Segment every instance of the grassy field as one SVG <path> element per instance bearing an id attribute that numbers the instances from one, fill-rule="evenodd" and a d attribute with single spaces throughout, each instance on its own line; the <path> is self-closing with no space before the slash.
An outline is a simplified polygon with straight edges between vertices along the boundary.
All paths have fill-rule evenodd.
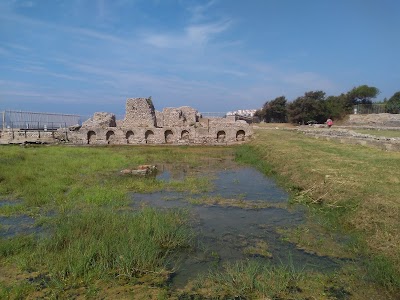
<path id="1" fill-rule="evenodd" d="M 0 150 L 0 197 L 13 205 L 0 205 L 0 216 L 13 216 L 28 215 L 35 218 L 40 233 L 3 238 L 0 244 L 0 299 L 50 298 L 101 297 L 110 293 L 109 298 L 119 299 L 118 294 L 128 298 L 164 298 L 171 272 L 170 256 L 181 249 L 191 247 L 194 234 L 187 224 L 189 217 L 186 211 L 178 210 L 164 212 L 146 208 L 134 212 L 129 205 L 128 192 L 151 192 L 165 189 L 192 192 L 200 192 L 210 188 L 210 181 L 206 178 L 187 177 L 182 181 L 159 181 L 151 177 L 138 177 L 121 175 L 120 170 L 146 164 L 179 163 L 193 169 L 206 161 L 214 165 L 222 159 L 233 155 L 233 148 L 209 147 L 194 148 L 182 147 L 90 147 L 33 146 L 29 147 L 3 146 Z"/>
<path id="2" fill-rule="evenodd" d="M 244 151 L 242 156 L 246 157 L 250 153 L 255 153 L 252 164 L 264 166 L 264 171 L 275 176 L 280 183 L 294 192 L 292 201 L 308 205 L 318 222 L 331 233 L 338 231 L 344 232 L 351 235 L 355 241 L 352 245 L 352 252 L 365 258 L 365 266 L 368 272 L 369 279 L 391 290 L 400 290 L 400 214 L 400 152 L 388 152 L 355 145 L 345 145 L 329 141 L 315 140 L 295 131 L 259 129 L 256 133 L 256 139 L 248 146 L 248 151 Z M 322 248 L 320 244 L 306 239 L 319 236 L 311 233 L 316 228 L 299 228 L 303 231 L 301 235 L 290 234 L 304 249 L 311 246 Z M 257 158 L 264 163 L 256 162 Z"/>
<path id="3" fill-rule="evenodd" d="M 232 147 L 128 147 L 6 146 L 0 147 L 0 197 L 16 204 L 0 206 L 0 216 L 17 216 L 24 214 L 34 217 L 41 231 L 36 235 L 18 235 L 12 238 L 2 238 L 0 245 L 0 299 L 68 298 L 121 299 L 302 299 L 395 299 L 400 292 L 400 153 L 383 151 L 357 145 L 347 145 L 310 138 L 298 132 L 285 130 L 281 125 L 256 130 L 256 138 L 248 144 Z M 287 265 L 263 265 L 246 262 L 225 265 L 191 282 L 182 291 L 171 291 L 167 286 L 172 271 L 168 257 L 181 250 L 192 247 L 194 234 L 187 225 L 191 218 L 186 211 L 178 210 L 164 212 L 147 208 L 135 211 L 129 206 L 128 192 L 149 192 L 167 190 L 202 192 L 210 188 L 210 182 L 203 178 L 189 177 L 182 181 L 160 181 L 149 178 L 122 176 L 119 171 L 142 164 L 183 164 L 190 168 L 200 167 L 207 160 L 208 165 L 218 167 L 218 162 L 234 155 L 239 163 L 253 165 L 264 173 L 275 178 L 280 185 L 291 192 L 291 205 L 301 204 L 309 208 L 309 221 L 294 229 L 280 228 L 282 238 L 311 253 L 343 258 L 347 263 L 339 271 L 329 274 L 302 272 Z M 224 199 L 210 199 L 213 204 Z"/>
<path id="4" fill-rule="evenodd" d="M 347 262 L 342 269 L 330 274 L 307 272 L 300 272 L 289 265 L 260 265 L 244 262 L 226 265 L 223 270 L 216 270 L 192 282 L 191 292 L 202 296 L 224 295 L 219 299 L 239 297 L 253 299 L 398 299 L 400 291 L 400 200 L 398 196 L 400 192 L 400 153 L 383 151 L 355 145 L 345 145 L 331 141 L 321 141 L 310 138 L 298 132 L 286 130 L 284 126 L 261 126 L 256 132 L 256 137 L 251 143 L 237 148 L 236 155 L 238 161 L 254 166 L 264 173 L 273 177 L 292 194 L 291 203 L 305 205 L 309 210 L 308 221 L 294 229 L 279 229 L 284 239 L 295 243 L 306 252 L 345 259 Z"/>
<path id="5" fill-rule="evenodd" d="M 382 136 L 390 138 L 400 138 L 400 130 L 378 130 L 360 129 L 355 129 L 354 131 L 359 133 L 372 135 L 377 136 Z"/>

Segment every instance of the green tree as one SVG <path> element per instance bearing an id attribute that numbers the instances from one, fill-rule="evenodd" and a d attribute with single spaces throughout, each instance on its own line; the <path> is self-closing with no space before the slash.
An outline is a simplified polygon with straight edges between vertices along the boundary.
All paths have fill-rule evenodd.
<path id="1" fill-rule="evenodd" d="M 326 114 L 331 118 L 335 120 L 340 119 L 341 119 L 348 114 L 352 112 L 352 105 L 350 105 L 348 99 L 347 95 L 342 93 L 341 95 L 337 96 L 331 96 L 327 97 L 325 101 L 326 107 Z"/>
<path id="2" fill-rule="evenodd" d="M 347 93 L 347 95 L 348 99 L 351 104 L 351 105 L 362 104 L 370 104 L 372 103 L 372 99 L 376 97 L 380 92 L 378 88 L 366 85 L 360 85 L 362 86 L 355 87 Z"/>
<path id="3" fill-rule="evenodd" d="M 304 124 L 310 121 L 315 121 L 319 123 L 325 122 L 328 116 L 326 109 L 325 96 L 325 92 L 321 91 L 312 91 L 304 93 L 304 96 L 299 97 L 287 106 L 287 110 L 289 121 L 293 123 L 297 123 Z"/>
<path id="4" fill-rule="evenodd" d="M 386 103 L 386 109 L 388 113 L 397 114 L 399 114 L 400 112 L 400 91 L 397 91 Z"/>
<path id="5" fill-rule="evenodd" d="M 280 96 L 271 101 L 267 101 L 263 106 L 263 108 L 259 111 L 259 115 L 264 122 L 269 122 L 283 123 L 287 121 L 287 106 L 286 108 L 287 101 L 285 97 L 286 96 Z"/>
<path id="6" fill-rule="evenodd" d="M 265 115 L 266 113 L 264 109 L 265 103 L 263 107 L 263 108 L 256 110 L 255 114 L 253 115 L 256 117 L 258 117 L 259 121 L 265 121 Z"/>

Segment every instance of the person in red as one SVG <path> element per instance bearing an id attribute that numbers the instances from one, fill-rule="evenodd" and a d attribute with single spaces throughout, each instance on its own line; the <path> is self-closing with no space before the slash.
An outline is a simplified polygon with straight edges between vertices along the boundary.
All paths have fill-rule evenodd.
<path id="1" fill-rule="evenodd" d="M 333 122 L 331 118 L 328 118 L 326 122 L 326 124 L 327 124 L 330 129 L 333 124 Z"/>

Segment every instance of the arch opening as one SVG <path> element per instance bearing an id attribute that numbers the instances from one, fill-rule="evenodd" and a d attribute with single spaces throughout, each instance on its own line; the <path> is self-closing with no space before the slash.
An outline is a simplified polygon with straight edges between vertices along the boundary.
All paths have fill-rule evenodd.
<path id="1" fill-rule="evenodd" d="M 183 130 L 181 133 L 181 139 L 185 141 L 189 141 L 190 135 L 188 131 L 187 130 Z"/>
<path id="2" fill-rule="evenodd" d="M 237 130 L 236 137 L 236 141 L 244 141 L 245 139 L 245 131 L 243 130 L 239 130 L 238 132 Z"/>
<path id="3" fill-rule="evenodd" d="M 174 135 L 172 131 L 171 130 L 167 130 L 164 132 L 165 142 L 168 143 L 173 143 L 173 139 Z"/>
<path id="4" fill-rule="evenodd" d="M 87 143 L 90 144 L 94 144 L 96 139 L 96 133 L 93 131 L 89 131 L 87 134 Z"/>
<path id="5" fill-rule="evenodd" d="M 133 131 L 130 131 L 126 132 L 126 139 L 128 144 L 133 143 L 134 138 L 134 134 Z"/>
<path id="6" fill-rule="evenodd" d="M 154 132 L 151 130 L 147 130 L 145 133 L 145 139 L 146 143 L 154 143 Z"/>
<path id="7" fill-rule="evenodd" d="M 218 131 L 217 136 L 217 142 L 221 143 L 225 142 L 226 135 L 225 131 Z"/>
<path id="8" fill-rule="evenodd" d="M 108 131 L 106 134 L 106 140 L 108 144 L 110 144 L 114 143 L 115 137 L 115 135 L 114 131 Z"/>

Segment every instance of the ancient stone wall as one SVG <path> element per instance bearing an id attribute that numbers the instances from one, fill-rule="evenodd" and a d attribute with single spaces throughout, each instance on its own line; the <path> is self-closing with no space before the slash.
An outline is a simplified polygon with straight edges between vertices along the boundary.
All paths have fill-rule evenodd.
<path id="1" fill-rule="evenodd" d="M 400 127 L 400 114 L 395 114 L 382 113 L 378 114 L 355 114 L 349 115 L 349 119 L 346 121 L 345 125 L 362 125 L 371 126 L 394 127 Z"/>
<path id="2" fill-rule="evenodd" d="M 390 138 L 382 136 L 378 136 L 366 134 L 359 133 L 352 130 L 346 129 L 339 129 L 317 128 L 305 126 L 299 126 L 296 130 L 300 131 L 307 135 L 314 137 L 328 140 L 339 141 L 340 143 L 353 144 L 358 144 L 366 146 L 371 146 L 379 148 L 384 150 L 391 151 L 400 151 L 400 138 Z"/>
<path id="3" fill-rule="evenodd" d="M 125 120 L 115 120 L 115 115 L 108 113 L 96 113 L 80 127 L 63 128 L 55 132 L 42 133 L 37 131 L 38 135 L 51 134 L 50 139 L 46 139 L 46 142 L 68 141 L 73 144 L 86 144 L 95 145 L 118 144 L 191 144 L 224 145 L 246 141 L 253 135 L 252 127 L 244 121 L 237 121 L 233 118 L 213 118 L 205 119 L 200 117 L 197 110 L 187 106 L 176 108 L 167 108 L 160 112 L 155 112 L 152 102 L 146 98 L 127 99 Z M 25 132 L 12 132 L 8 133 L 2 132 L 0 142 L 10 143 L 10 141 L 16 141 L 20 143 L 27 139 Z M 35 140 L 44 141 L 44 137 L 28 137 Z"/>
<path id="4" fill-rule="evenodd" d="M 138 127 L 130 129 L 122 128 L 115 128 L 81 129 L 77 132 L 69 133 L 69 140 L 75 144 L 163 144 L 210 144 L 217 145 L 230 144 L 245 141 L 251 136 L 252 132 L 250 128 L 234 127 L 230 128 L 226 127 L 214 128 L 197 128 L 193 127 L 176 127 L 152 128 Z"/>
<path id="5" fill-rule="evenodd" d="M 196 124 L 196 121 L 198 117 L 198 111 L 190 107 L 186 106 L 182 107 L 176 108 L 164 108 L 163 113 L 163 125 L 166 126 L 192 126 Z"/>
<path id="6" fill-rule="evenodd" d="M 156 127 L 163 127 L 164 125 L 163 117 L 163 113 L 159 111 L 155 111 L 156 121 Z"/>
<path id="7" fill-rule="evenodd" d="M 2 131 L 0 135 L 0 144 L 15 144 L 36 143 L 41 144 L 54 143 L 58 142 L 55 132 L 52 131 L 38 130 L 14 129 L 7 129 Z"/>
<path id="8" fill-rule="evenodd" d="M 125 118 L 123 123 L 123 127 L 156 127 L 156 119 L 154 107 L 152 102 L 150 98 L 131 98 L 127 99 L 126 106 L 126 113 Z"/>
<path id="9" fill-rule="evenodd" d="M 182 112 L 186 120 L 186 122 L 184 125 L 188 126 L 192 126 L 193 125 L 198 121 L 200 115 L 198 111 L 195 109 L 188 106 L 184 106 L 179 108 Z"/>
<path id="10" fill-rule="evenodd" d="M 99 127 L 103 128 L 108 127 L 116 127 L 116 120 L 115 115 L 110 113 L 104 112 L 96 112 L 93 117 L 84 122 L 83 121 L 82 127 L 85 128 L 95 128 Z"/>

